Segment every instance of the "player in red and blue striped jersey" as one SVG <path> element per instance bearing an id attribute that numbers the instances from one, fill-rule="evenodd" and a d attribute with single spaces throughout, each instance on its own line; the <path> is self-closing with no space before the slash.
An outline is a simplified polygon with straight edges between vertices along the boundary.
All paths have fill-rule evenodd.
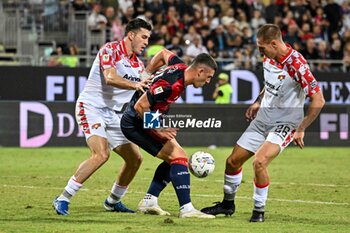
<path id="1" fill-rule="evenodd" d="M 162 190 L 166 187 L 167 183 L 172 182 L 177 195 L 180 207 L 180 217 L 187 218 L 214 218 L 214 216 L 205 214 L 195 209 L 191 202 L 190 195 L 190 176 L 188 170 L 188 161 L 186 153 L 176 140 L 176 130 L 171 128 L 149 129 L 144 129 L 144 113 L 150 112 L 156 112 L 154 117 L 158 117 L 162 114 L 167 113 L 171 104 L 175 102 L 184 91 L 186 86 L 191 85 L 195 87 L 200 87 L 210 82 L 217 68 L 217 64 L 211 56 L 207 54 L 201 54 L 196 57 L 189 66 L 185 64 L 176 56 L 170 51 L 163 49 L 152 59 L 146 71 L 153 73 L 156 68 L 166 65 L 166 68 L 158 70 L 153 76 L 153 81 L 149 89 L 144 93 L 136 92 L 123 115 L 121 123 L 122 131 L 127 138 L 145 150 L 152 155 L 164 161 L 157 168 L 150 186 L 145 197 L 140 203 L 138 209 L 145 213 L 161 215 L 169 215 L 169 213 L 161 209 L 158 204 L 158 198 Z"/>

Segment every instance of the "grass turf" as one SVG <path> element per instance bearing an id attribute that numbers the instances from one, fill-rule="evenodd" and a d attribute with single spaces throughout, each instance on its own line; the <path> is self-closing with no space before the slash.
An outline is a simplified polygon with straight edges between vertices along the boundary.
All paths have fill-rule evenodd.
<path id="1" fill-rule="evenodd" d="M 161 195 L 159 202 L 161 207 L 172 213 L 171 217 L 151 216 L 140 214 L 125 214 L 105 212 L 102 205 L 107 196 L 122 162 L 118 156 L 112 154 L 109 161 L 86 182 L 83 189 L 73 198 L 70 207 L 70 216 L 66 217 L 56 215 L 51 205 L 53 198 L 61 193 L 67 181 L 81 162 L 89 156 L 88 148 L 46 148 L 34 149 L 0 148 L 0 232 L 167 232 L 272 232 L 350 232 L 350 220 L 349 184 L 350 178 L 350 150 L 346 148 L 306 148 L 302 150 L 292 147 L 286 149 L 269 167 L 271 182 L 264 223 L 248 223 L 252 208 L 253 174 L 251 160 L 246 163 L 243 170 L 243 181 L 236 199 L 236 213 L 231 217 L 218 216 L 215 220 L 178 219 L 178 203 L 172 185 L 168 185 Z M 190 154 L 199 150 L 205 150 L 211 153 L 216 161 L 216 169 L 208 178 L 200 179 L 191 176 L 191 191 L 193 204 L 199 209 L 222 199 L 223 172 L 226 157 L 230 154 L 232 148 L 219 148 L 212 150 L 191 147 L 185 149 Z M 144 161 L 136 177 L 123 201 L 129 208 L 135 208 L 144 195 L 153 176 L 154 170 L 160 161 L 145 153 Z"/>

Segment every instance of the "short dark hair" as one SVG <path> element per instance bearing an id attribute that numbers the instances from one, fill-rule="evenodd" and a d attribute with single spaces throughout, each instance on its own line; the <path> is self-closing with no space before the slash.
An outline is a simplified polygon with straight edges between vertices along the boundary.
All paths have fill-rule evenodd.
<path id="1" fill-rule="evenodd" d="M 190 66 L 196 67 L 200 65 L 204 65 L 212 69 L 216 72 L 216 71 L 218 67 L 216 62 L 209 54 L 205 53 L 202 53 L 200 54 L 194 58 L 190 64 Z"/>
<path id="2" fill-rule="evenodd" d="M 151 24 L 150 24 L 144 20 L 140 18 L 136 18 L 132 20 L 126 25 L 125 33 L 125 37 L 130 31 L 136 32 L 142 28 L 147 29 L 149 31 L 153 30 L 152 29 L 152 28 Z"/>
<path id="3" fill-rule="evenodd" d="M 277 25 L 273 24 L 265 24 L 264 26 L 260 27 L 257 33 L 257 38 L 261 39 L 264 43 L 268 43 L 272 41 L 273 40 L 282 40 L 282 34 L 280 29 Z"/>

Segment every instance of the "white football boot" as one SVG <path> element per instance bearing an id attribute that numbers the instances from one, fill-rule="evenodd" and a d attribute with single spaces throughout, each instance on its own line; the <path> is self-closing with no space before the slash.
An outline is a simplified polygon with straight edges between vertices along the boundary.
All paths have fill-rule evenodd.
<path id="1" fill-rule="evenodd" d="M 206 214 L 196 209 L 191 209 L 193 210 L 185 211 L 181 210 L 179 216 L 181 218 L 201 218 L 212 219 L 216 217 L 213 215 Z"/>
<path id="2" fill-rule="evenodd" d="M 148 194 L 146 194 L 146 195 L 140 202 L 137 209 L 141 212 L 145 214 L 157 215 L 166 216 L 170 215 L 170 213 L 166 211 L 162 210 L 158 204 L 158 198 L 152 195 Z"/>

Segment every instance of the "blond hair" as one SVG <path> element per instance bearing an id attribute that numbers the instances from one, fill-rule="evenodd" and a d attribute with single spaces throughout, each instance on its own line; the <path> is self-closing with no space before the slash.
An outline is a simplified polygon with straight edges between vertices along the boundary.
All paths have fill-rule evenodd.
<path id="1" fill-rule="evenodd" d="M 273 24 L 265 24 L 264 26 L 260 27 L 257 33 L 257 37 L 265 43 L 268 43 L 272 41 L 273 40 L 278 40 L 282 41 L 282 34 L 280 29 L 277 25 Z"/>

